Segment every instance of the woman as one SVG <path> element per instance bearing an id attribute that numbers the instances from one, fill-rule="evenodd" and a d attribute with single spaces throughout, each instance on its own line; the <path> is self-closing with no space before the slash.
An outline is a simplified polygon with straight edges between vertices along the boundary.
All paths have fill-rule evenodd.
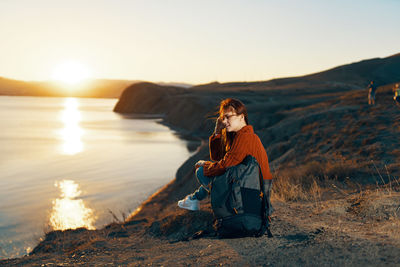
<path id="1" fill-rule="evenodd" d="M 269 167 L 267 153 L 259 138 L 254 132 L 252 126 L 248 124 L 248 116 L 246 108 L 242 102 L 236 99 L 228 98 L 220 102 L 219 115 L 214 132 L 209 139 L 210 157 L 213 162 L 200 160 L 195 164 L 196 170 L 196 175 L 201 185 L 195 192 L 187 196 L 183 200 L 177 201 L 180 208 L 191 210 L 200 210 L 200 202 L 208 195 L 210 182 L 214 176 L 222 175 L 225 172 L 226 168 L 240 164 L 246 156 L 250 155 L 254 157 L 259 164 L 264 181 L 265 187 L 264 193 L 268 193 L 267 194 L 269 204 L 269 195 L 271 187 L 272 176 Z"/>

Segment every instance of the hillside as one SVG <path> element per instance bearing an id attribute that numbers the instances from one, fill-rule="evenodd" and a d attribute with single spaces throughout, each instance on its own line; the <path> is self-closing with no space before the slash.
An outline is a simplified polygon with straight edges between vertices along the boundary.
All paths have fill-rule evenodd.
<path id="1" fill-rule="evenodd" d="M 372 59 L 338 67 L 327 71 L 301 77 L 251 83 L 231 83 L 223 84 L 215 83 L 197 86 L 187 89 L 172 87 L 164 87 L 148 83 L 140 83 L 132 85 L 125 90 L 115 108 L 116 113 L 137 113 L 158 114 L 164 118 L 165 123 L 177 128 L 186 134 L 206 139 L 213 129 L 215 116 L 220 100 L 229 97 L 237 98 L 243 101 L 247 107 L 250 121 L 267 150 L 272 168 L 277 171 L 283 170 L 287 172 L 292 168 L 296 169 L 300 166 L 319 165 L 320 167 L 314 170 L 317 177 L 326 176 L 343 180 L 347 178 L 362 183 L 376 183 L 377 170 L 387 172 L 397 177 L 400 173 L 399 156 L 399 108 L 394 105 L 391 89 L 394 81 L 400 81 L 400 55 L 396 55 L 383 59 Z M 377 104 L 374 108 L 367 105 L 367 91 L 360 85 L 369 81 L 369 77 L 390 83 L 379 88 L 377 95 Z M 339 168 L 341 172 L 334 171 Z"/>
<path id="2" fill-rule="evenodd" d="M 336 92 L 341 91 L 346 91 L 356 89 L 363 89 L 373 79 L 378 85 L 382 85 L 394 83 L 400 80 L 400 53 L 384 58 L 377 58 L 364 60 L 357 62 L 339 66 L 331 69 L 308 75 L 296 77 L 273 79 L 268 81 L 248 82 L 243 82 L 215 83 L 201 85 L 194 87 L 194 89 L 203 90 L 233 91 L 240 90 L 253 90 L 257 91 L 274 90 L 294 90 L 327 92 L 332 91 Z"/>

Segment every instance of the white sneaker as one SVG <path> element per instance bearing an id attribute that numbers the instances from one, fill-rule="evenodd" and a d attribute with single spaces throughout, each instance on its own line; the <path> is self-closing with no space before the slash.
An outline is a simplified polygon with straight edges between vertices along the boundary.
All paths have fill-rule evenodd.
<path id="1" fill-rule="evenodd" d="M 182 200 L 178 201 L 178 206 L 181 208 L 189 210 L 194 211 L 200 210 L 200 201 L 196 199 L 192 200 L 190 197 L 190 195 L 188 195 Z"/>

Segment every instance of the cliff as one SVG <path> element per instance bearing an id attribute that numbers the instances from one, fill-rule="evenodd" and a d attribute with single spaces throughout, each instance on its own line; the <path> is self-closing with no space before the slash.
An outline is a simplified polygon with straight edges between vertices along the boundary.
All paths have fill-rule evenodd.
<path id="1" fill-rule="evenodd" d="M 349 176 L 353 181 L 364 183 L 375 183 L 375 168 L 382 170 L 386 168 L 394 175 L 398 175 L 400 170 L 398 161 L 399 151 L 393 148 L 399 147 L 398 131 L 399 119 L 399 111 L 392 98 L 391 85 L 380 87 L 377 92 L 377 105 L 373 107 L 367 106 L 367 93 L 365 89 L 350 88 L 346 91 L 323 87 L 320 91 L 295 89 L 279 90 L 218 90 L 218 85 L 212 89 L 189 89 L 165 88 L 150 84 L 136 84 L 126 89 L 115 108 L 116 112 L 155 113 L 162 115 L 166 123 L 184 130 L 187 133 L 201 137 L 205 141 L 213 129 L 219 101 L 230 96 L 243 101 L 248 109 L 250 122 L 266 147 L 272 169 L 276 171 L 293 168 L 313 162 L 323 167 L 314 175 L 335 177 L 342 180 Z M 334 171 L 341 166 L 342 172 Z"/>

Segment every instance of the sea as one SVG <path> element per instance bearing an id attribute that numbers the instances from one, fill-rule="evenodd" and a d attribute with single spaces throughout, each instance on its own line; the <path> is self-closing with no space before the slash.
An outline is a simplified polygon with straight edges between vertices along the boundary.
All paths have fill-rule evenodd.
<path id="1" fill-rule="evenodd" d="M 174 178 L 178 168 L 192 153 L 189 142 L 180 138 L 173 130 L 160 123 L 162 119 L 125 116 L 112 111 L 118 99 L 40 97 L 0 96 L 0 258 L 11 258 L 28 254 L 44 237 L 48 231 L 81 228 L 98 229 L 114 221 L 122 221 L 148 197 Z"/>

